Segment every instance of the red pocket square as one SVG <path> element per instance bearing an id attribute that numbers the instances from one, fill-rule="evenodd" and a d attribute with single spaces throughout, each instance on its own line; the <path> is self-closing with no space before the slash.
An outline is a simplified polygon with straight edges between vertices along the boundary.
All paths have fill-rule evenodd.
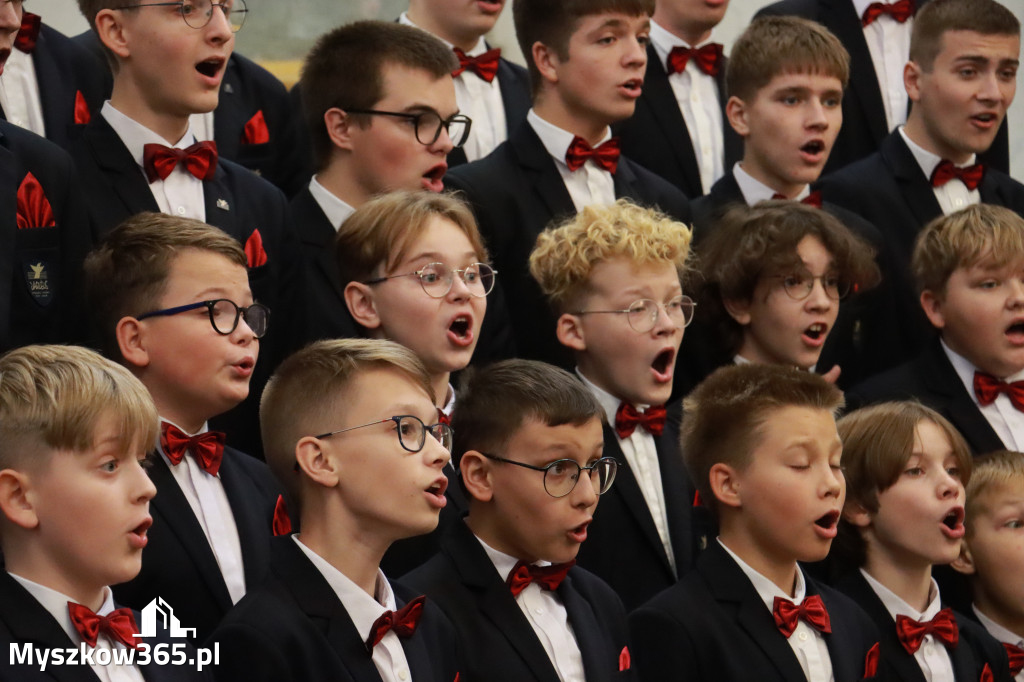
<path id="1" fill-rule="evenodd" d="M 619 655 L 619 671 L 623 671 L 631 669 L 631 660 L 630 653 L 627 646 L 624 646 Z"/>
<path id="2" fill-rule="evenodd" d="M 877 673 L 879 659 L 880 649 L 879 643 L 877 641 L 869 650 L 865 658 L 865 668 L 863 677 L 867 679 L 875 677 Z"/>
<path id="3" fill-rule="evenodd" d="M 985 663 L 983 670 L 979 679 L 979 682 L 993 682 L 994 676 L 990 667 L 988 663 Z"/>
<path id="4" fill-rule="evenodd" d="M 17 191 L 17 229 L 26 229 L 55 226 L 55 221 L 51 206 L 39 182 L 32 173 L 27 173 Z"/>
<path id="5" fill-rule="evenodd" d="M 283 495 L 279 495 L 274 509 L 272 526 L 274 536 L 289 535 L 292 531 L 292 527 Z"/>
<path id="6" fill-rule="evenodd" d="M 243 136 L 242 140 L 243 144 L 264 144 L 270 141 L 269 133 L 262 110 L 258 110 L 244 126 Z"/>
<path id="7" fill-rule="evenodd" d="M 76 91 L 74 107 L 74 123 L 83 125 L 88 124 L 91 120 L 91 116 L 88 105 L 81 91 Z"/>
<path id="8" fill-rule="evenodd" d="M 246 242 L 244 249 L 246 254 L 249 267 L 252 268 L 258 267 L 266 264 L 268 259 L 264 249 L 260 232 L 256 228 Z"/>

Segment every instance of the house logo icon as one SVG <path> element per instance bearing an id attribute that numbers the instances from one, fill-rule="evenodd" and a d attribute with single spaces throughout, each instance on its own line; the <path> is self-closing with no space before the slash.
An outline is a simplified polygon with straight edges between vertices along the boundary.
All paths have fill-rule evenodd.
<path id="1" fill-rule="evenodd" d="M 170 605 L 160 597 L 155 597 L 141 612 L 142 620 L 141 633 L 133 633 L 137 637 L 154 637 L 157 632 L 157 623 L 160 621 L 171 637 L 196 637 L 196 628 L 182 628 Z"/>

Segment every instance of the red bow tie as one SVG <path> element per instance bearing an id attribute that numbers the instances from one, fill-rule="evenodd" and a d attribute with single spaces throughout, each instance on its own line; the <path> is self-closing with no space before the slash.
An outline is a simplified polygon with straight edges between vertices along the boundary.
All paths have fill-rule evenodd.
<path id="1" fill-rule="evenodd" d="M 193 144 L 185 149 L 173 148 L 158 144 L 145 144 L 143 151 L 143 164 L 149 183 L 166 179 L 178 164 L 183 162 L 186 170 L 197 178 L 204 181 L 213 179 L 216 170 L 218 154 L 215 142 L 211 141 L 204 141 Z"/>
<path id="2" fill-rule="evenodd" d="M 920 622 L 903 615 L 896 616 L 896 626 L 898 638 L 906 651 L 912 655 L 920 648 L 925 636 L 930 634 L 949 648 L 955 647 L 958 642 L 958 627 L 951 609 L 947 607 L 939 611 L 931 621 Z"/>
<path id="3" fill-rule="evenodd" d="M 611 138 L 594 149 L 582 137 L 576 136 L 573 140 L 566 153 L 566 163 L 570 171 L 575 171 L 582 167 L 587 160 L 592 159 L 600 168 L 614 174 L 616 172 L 620 153 L 619 141 L 617 137 Z"/>
<path id="4" fill-rule="evenodd" d="M 888 14 L 896 21 L 900 23 L 904 23 L 914 14 L 915 6 L 913 0 L 898 0 L 894 3 L 874 2 L 867 7 L 862 16 L 862 26 L 867 26 L 884 14 Z"/>
<path id="5" fill-rule="evenodd" d="M 365 643 L 367 650 L 372 654 L 373 649 L 381 640 L 389 630 L 393 630 L 399 637 L 408 638 L 413 635 L 421 615 L 426 600 L 425 596 L 419 596 L 409 602 L 402 608 L 397 611 L 387 611 L 378 618 L 371 627 L 370 633 Z"/>
<path id="6" fill-rule="evenodd" d="M 698 48 L 689 48 L 681 46 L 674 46 L 668 56 L 666 63 L 666 69 L 669 75 L 683 72 L 688 62 L 693 59 L 699 70 L 712 77 L 717 76 L 719 72 L 723 55 L 723 45 L 716 43 L 710 43 Z"/>
<path id="7" fill-rule="evenodd" d="M 818 208 L 822 208 L 822 195 L 819 189 L 810 192 L 807 196 L 800 200 L 800 203 Z M 774 193 L 771 200 L 788 200 L 788 197 L 780 193 Z"/>
<path id="8" fill-rule="evenodd" d="M 979 186 L 984 176 L 984 166 L 980 163 L 964 167 L 958 167 L 948 160 L 942 160 L 933 171 L 930 180 L 933 187 L 941 187 L 955 178 L 959 178 L 968 189 L 973 191 Z"/>
<path id="9" fill-rule="evenodd" d="M 501 52 L 500 48 L 495 48 L 485 52 L 476 57 L 467 56 L 461 49 L 456 47 L 454 51 L 459 61 L 459 67 L 450 73 L 454 78 L 466 71 L 471 71 L 488 83 L 492 82 L 497 73 Z"/>
<path id="10" fill-rule="evenodd" d="M 1000 393 L 1005 393 L 1015 408 L 1020 411 L 1024 411 L 1024 381 L 1004 382 L 988 374 L 976 371 L 973 382 L 975 394 L 981 406 L 987 406 L 994 402 Z"/>
<path id="11" fill-rule="evenodd" d="M 71 622 L 84 641 L 91 647 L 95 647 L 99 633 L 103 633 L 128 647 L 137 648 L 141 644 L 141 639 L 133 635 L 139 630 L 131 610 L 127 608 L 116 609 L 106 616 L 100 616 L 96 614 L 88 607 L 69 601 L 68 606 Z"/>
<path id="12" fill-rule="evenodd" d="M 1008 643 L 1003 643 L 1009 659 L 1010 674 L 1013 678 L 1024 669 L 1024 649 Z"/>
<path id="13" fill-rule="evenodd" d="M 195 436 L 189 436 L 173 425 L 162 421 L 161 436 L 161 446 L 171 463 L 176 466 L 180 463 L 187 452 L 191 452 L 196 461 L 202 469 L 211 475 L 216 476 L 222 462 L 225 439 L 225 433 L 209 431 Z"/>
<path id="14" fill-rule="evenodd" d="M 816 595 L 807 596 L 798 606 L 788 599 L 780 597 L 775 597 L 773 605 L 773 616 L 776 624 L 782 634 L 787 638 L 792 635 L 797 626 L 799 619 L 803 620 L 819 631 L 825 633 L 831 633 L 831 628 L 829 615 L 820 596 Z"/>
<path id="15" fill-rule="evenodd" d="M 666 410 L 664 406 L 651 406 L 641 413 L 633 405 L 626 403 L 621 403 L 616 413 L 614 429 L 620 440 L 629 437 L 635 430 L 637 426 L 641 426 L 649 433 L 654 436 L 662 435 L 666 419 Z"/>
<path id="16" fill-rule="evenodd" d="M 541 588 L 553 591 L 557 589 L 566 577 L 567 573 L 575 564 L 575 559 L 566 563 L 546 566 L 536 566 L 519 561 L 508 576 L 506 581 L 513 596 L 518 596 L 531 582 L 536 582 Z"/>
<path id="17" fill-rule="evenodd" d="M 32 53 L 35 49 L 41 26 L 41 16 L 28 12 L 23 12 L 22 23 L 14 41 L 14 47 L 25 53 Z"/>
<path id="18" fill-rule="evenodd" d="M 437 423 L 446 425 L 450 426 L 451 423 L 451 419 L 441 408 L 437 408 L 438 415 L 437 419 L 439 419 Z"/>

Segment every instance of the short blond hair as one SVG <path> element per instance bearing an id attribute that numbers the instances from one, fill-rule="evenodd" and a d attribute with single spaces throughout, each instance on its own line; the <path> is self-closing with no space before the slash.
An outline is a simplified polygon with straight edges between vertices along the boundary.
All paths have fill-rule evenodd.
<path id="1" fill-rule="evenodd" d="M 479 260 L 485 263 L 489 257 L 472 213 L 466 204 L 453 194 L 420 191 L 396 191 L 379 196 L 360 206 L 339 228 L 335 243 L 335 255 L 343 286 L 352 281 L 363 281 L 377 276 L 377 268 L 383 267 L 388 272 L 405 258 L 412 244 L 426 229 L 431 218 L 439 217 L 452 222 L 464 232 Z"/>
<path id="2" fill-rule="evenodd" d="M 575 305 L 587 290 L 591 272 L 598 263 L 616 258 L 625 258 L 636 264 L 670 263 L 675 267 L 681 281 L 685 279 L 692 235 L 690 228 L 653 209 L 639 206 L 625 199 L 620 199 L 613 204 L 587 206 L 574 217 L 539 234 L 528 262 L 530 272 L 557 313 L 561 313 Z"/>
<path id="3" fill-rule="evenodd" d="M 0 470 L 45 464 L 51 454 L 58 450 L 83 452 L 93 448 L 98 420 L 111 414 L 117 419 L 118 445 L 123 453 L 141 444 L 147 450 L 156 442 L 159 423 L 157 411 L 150 394 L 140 381 L 125 368 L 88 349 L 74 346 L 34 345 L 12 350 L 0 358 Z"/>
<path id="4" fill-rule="evenodd" d="M 431 401 L 435 402 L 435 395 L 428 372 L 420 360 L 412 351 L 392 341 L 373 339 L 334 339 L 315 342 L 286 358 L 277 369 L 265 387 L 260 404 L 260 421 L 266 462 L 292 498 L 301 501 L 300 473 L 295 470 L 295 446 L 301 438 L 332 431 L 336 428 L 346 405 L 358 402 L 361 397 L 349 394 L 349 385 L 358 374 L 373 369 L 392 369 L 404 375 L 413 383 L 422 388 Z"/>
<path id="5" fill-rule="evenodd" d="M 926 225 L 916 240 L 911 262 L 911 268 L 919 291 L 943 293 L 950 276 L 957 268 L 970 268 L 984 264 L 986 267 L 999 268 L 1024 258 L 1024 220 L 1015 212 L 1005 207 L 988 204 L 978 204 L 935 219 Z"/>
<path id="6" fill-rule="evenodd" d="M 989 509 L 990 496 L 997 492 L 1008 488 L 1024 492 L 1024 453 L 1006 450 L 1000 450 L 975 458 L 970 479 L 966 486 L 965 524 L 968 537 L 973 533 L 973 520 L 980 511 Z"/>

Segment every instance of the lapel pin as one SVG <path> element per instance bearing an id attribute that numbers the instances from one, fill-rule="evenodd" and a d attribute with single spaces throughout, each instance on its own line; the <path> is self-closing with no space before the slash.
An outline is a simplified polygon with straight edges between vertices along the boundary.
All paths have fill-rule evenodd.
<path id="1" fill-rule="evenodd" d="M 224 198 L 220 198 L 215 202 L 218 208 L 226 211 L 230 210 L 228 202 Z"/>

